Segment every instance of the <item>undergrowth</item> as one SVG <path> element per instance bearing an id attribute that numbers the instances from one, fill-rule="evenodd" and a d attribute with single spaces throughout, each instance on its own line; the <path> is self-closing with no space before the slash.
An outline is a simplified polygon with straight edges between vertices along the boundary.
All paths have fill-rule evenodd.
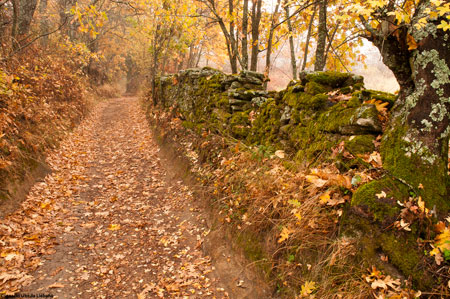
<path id="1" fill-rule="evenodd" d="M 286 298 L 315 296 L 317 298 L 369 298 L 373 290 L 362 277 L 367 271 L 366 265 L 359 263 L 356 257 L 358 249 L 356 237 L 340 235 L 340 218 L 347 208 L 350 197 L 341 185 L 347 183 L 344 178 L 337 175 L 338 171 L 330 165 L 317 170 L 316 174 L 329 176 L 328 183 L 318 187 L 311 172 L 300 165 L 292 166 L 287 159 L 269 147 L 249 147 L 235 140 L 212 134 L 205 130 L 200 136 L 184 128 L 181 121 L 168 111 L 158 111 L 153 107 L 148 110 L 149 119 L 165 140 L 171 140 L 186 156 L 192 163 L 194 172 L 202 186 L 208 191 L 219 214 L 219 221 L 233 229 L 234 243 L 239 246 L 249 261 L 263 273 L 277 295 Z M 331 194 L 330 198 L 320 198 L 324 194 Z"/>
<path id="2" fill-rule="evenodd" d="M 47 150 L 56 146 L 61 138 L 79 122 L 87 111 L 88 103 L 85 92 L 87 85 L 80 69 L 86 62 L 78 49 L 63 45 L 50 54 L 36 47 L 32 47 L 22 54 L 0 63 L 0 175 L 1 199 L 4 200 L 12 197 L 14 192 L 10 185 L 22 180 L 26 174 L 42 162 Z"/>
<path id="3" fill-rule="evenodd" d="M 353 201 L 352 194 L 362 186 L 371 186 L 370 182 L 389 179 L 383 169 L 379 153 L 353 154 L 347 151 L 344 142 L 331 149 L 333 160 L 352 164 L 344 169 L 334 162 L 318 165 L 314 168 L 300 164 L 283 152 L 268 146 L 248 146 L 229 136 L 215 134 L 205 128 L 186 127 L 175 110 L 151 106 L 146 99 L 148 119 L 161 138 L 167 141 L 189 160 L 202 188 L 210 197 L 219 221 L 233 232 L 234 244 L 265 277 L 277 296 L 288 298 L 429 298 L 448 296 L 448 264 L 442 261 L 447 258 L 449 234 L 448 226 L 442 222 L 438 222 L 433 233 L 434 221 L 431 211 L 425 208 L 421 199 L 412 194 L 408 202 L 391 202 L 389 191 L 377 193 L 377 198 L 392 210 L 395 214 L 391 217 L 382 217 L 382 223 L 373 222 L 374 216 Z M 410 271 L 411 275 L 402 275 L 403 270 Z M 423 232 L 416 231 L 423 226 Z M 375 141 L 375 149 L 380 145 Z M 415 240 L 415 235 L 423 236 Z"/>

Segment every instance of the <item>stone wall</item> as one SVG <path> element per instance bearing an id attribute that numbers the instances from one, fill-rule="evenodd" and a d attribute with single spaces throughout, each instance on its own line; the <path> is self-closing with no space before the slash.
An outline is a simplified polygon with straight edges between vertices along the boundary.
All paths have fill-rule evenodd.
<path id="1" fill-rule="evenodd" d="M 300 80 L 290 82 L 286 89 L 278 92 L 266 92 L 263 87 L 264 75 L 254 72 L 244 71 L 237 75 L 229 75 L 211 68 L 185 70 L 173 75 L 160 78 L 156 92 L 158 102 L 162 103 L 167 107 L 173 107 L 183 121 L 184 126 L 198 131 L 209 130 L 241 140 L 250 145 L 271 147 L 284 150 L 299 160 L 313 161 L 326 159 L 334 147 L 344 142 L 346 150 L 353 154 L 371 152 L 375 149 L 372 141 L 382 132 L 382 121 L 375 104 L 364 103 L 373 99 L 388 103 L 388 107 L 392 106 L 396 96 L 390 94 L 364 89 L 362 77 L 347 73 L 325 72 L 308 73 L 304 72 L 300 74 Z"/>

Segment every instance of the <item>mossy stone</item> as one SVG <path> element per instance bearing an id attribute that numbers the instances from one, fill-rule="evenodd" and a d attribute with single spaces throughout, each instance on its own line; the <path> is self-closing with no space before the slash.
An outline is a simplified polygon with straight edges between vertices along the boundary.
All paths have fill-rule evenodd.
<path id="1" fill-rule="evenodd" d="M 397 96 L 393 94 L 385 92 L 373 90 L 362 90 L 356 93 L 356 95 L 358 95 L 360 99 L 360 100 L 365 101 L 374 99 L 380 101 L 389 103 L 388 108 L 394 107 L 393 106 L 397 98 Z"/>
<path id="2" fill-rule="evenodd" d="M 345 142 L 345 147 L 350 153 L 355 154 L 361 154 L 365 153 L 372 152 L 376 149 L 373 142 L 375 138 L 373 135 L 360 135 L 358 136 L 354 136 L 352 139 Z"/>
<path id="3" fill-rule="evenodd" d="M 230 126 L 232 135 L 237 138 L 244 139 L 246 138 L 250 131 L 249 123 L 250 125 L 249 116 L 249 112 L 248 111 L 244 112 L 234 112 L 230 120 Z"/>
<path id="4" fill-rule="evenodd" d="M 325 86 L 329 86 L 333 88 L 335 88 L 343 86 L 346 81 L 353 75 L 349 73 L 342 73 L 330 71 L 326 71 L 324 72 L 318 72 L 310 73 L 306 75 L 306 80 L 310 82 L 314 82 Z"/>
<path id="5" fill-rule="evenodd" d="M 401 202 L 408 199 L 409 195 L 408 188 L 404 184 L 389 177 L 386 177 L 380 180 L 376 180 L 363 185 L 356 190 L 352 197 L 351 206 L 359 208 L 365 216 L 381 223 L 390 223 L 395 219 L 400 211 L 400 207 L 396 203 L 398 199 Z M 386 197 L 380 197 L 376 194 L 381 194 L 383 190 L 386 194 Z"/>
<path id="6" fill-rule="evenodd" d="M 325 88 L 327 87 L 319 83 L 313 81 L 309 81 L 311 82 L 306 83 L 305 88 L 304 87 L 305 92 L 311 95 L 315 95 L 325 93 L 329 91 L 331 89 Z"/>

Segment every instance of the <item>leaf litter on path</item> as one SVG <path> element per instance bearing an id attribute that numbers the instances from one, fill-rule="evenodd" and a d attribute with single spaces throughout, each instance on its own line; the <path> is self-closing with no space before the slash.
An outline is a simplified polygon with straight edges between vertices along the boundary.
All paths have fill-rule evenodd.
<path id="1" fill-rule="evenodd" d="M 193 200 L 192 192 L 180 181 L 169 179 L 158 155 L 158 150 L 136 98 L 123 98 L 101 103 L 95 109 L 90 117 L 81 124 L 57 150 L 49 155 L 48 162 L 54 171 L 44 181 L 35 185 L 18 211 L 0 220 L 0 289 L 5 294 L 14 294 L 18 292 L 54 294 L 55 298 L 143 298 L 203 297 L 208 298 L 223 298 L 228 296 L 214 272 L 210 259 L 202 253 L 200 245 L 207 229 L 202 223 L 202 215 L 191 208 Z"/>

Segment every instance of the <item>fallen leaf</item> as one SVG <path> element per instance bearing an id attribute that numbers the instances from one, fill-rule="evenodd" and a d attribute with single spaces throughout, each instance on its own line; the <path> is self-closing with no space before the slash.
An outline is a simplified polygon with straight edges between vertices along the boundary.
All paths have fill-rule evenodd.
<path id="1" fill-rule="evenodd" d="M 379 192 L 381 193 L 376 194 L 376 196 L 378 199 L 385 198 L 386 198 L 387 194 L 383 191 Z"/>
<path id="2" fill-rule="evenodd" d="M 115 231 L 119 230 L 120 228 L 120 224 L 110 224 L 108 228 L 108 230 Z"/>
<path id="3" fill-rule="evenodd" d="M 302 297 L 306 297 L 310 294 L 316 289 L 315 282 L 313 281 L 306 281 L 301 287 L 301 295 Z"/>
<path id="4" fill-rule="evenodd" d="M 56 283 L 49 285 L 48 288 L 64 288 L 64 285 L 60 283 Z"/>
<path id="5" fill-rule="evenodd" d="M 281 234 L 280 232 L 280 237 L 277 242 L 280 243 L 281 243 L 287 239 L 289 238 L 290 234 L 292 234 L 292 230 L 288 229 L 290 228 L 284 227 L 283 228 Z"/>

